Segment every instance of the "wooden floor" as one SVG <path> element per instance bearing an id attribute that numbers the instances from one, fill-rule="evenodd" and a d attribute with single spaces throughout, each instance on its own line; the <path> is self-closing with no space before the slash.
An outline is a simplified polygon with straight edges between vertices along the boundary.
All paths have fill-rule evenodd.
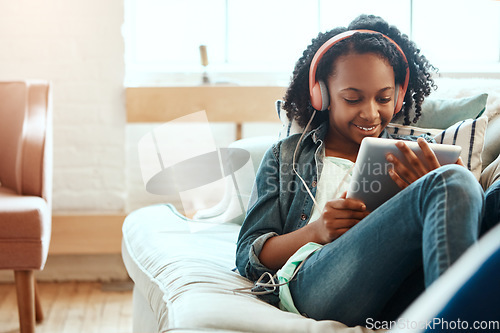
<path id="1" fill-rule="evenodd" d="M 38 283 L 40 298 L 45 318 L 43 322 L 37 325 L 36 333 L 77 333 L 81 332 L 90 333 L 94 332 L 119 333 L 132 333 L 132 292 L 128 285 L 124 287 L 120 284 L 103 284 L 96 282 L 65 282 L 63 283 Z M 0 284 L 0 333 L 12 333 L 19 332 L 19 327 L 15 286 L 11 284 Z"/>

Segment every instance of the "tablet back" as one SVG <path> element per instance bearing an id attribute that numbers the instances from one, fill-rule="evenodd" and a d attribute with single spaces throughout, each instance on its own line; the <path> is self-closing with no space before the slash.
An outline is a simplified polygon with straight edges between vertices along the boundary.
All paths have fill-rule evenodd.
<path id="1" fill-rule="evenodd" d="M 372 211 L 382 204 L 401 190 L 392 179 L 388 173 L 392 166 L 386 159 L 386 154 L 390 152 L 406 165 L 407 167 L 411 168 L 404 157 L 401 151 L 397 148 L 395 144 L 399 140 L 368 137 L 362 140 L 353 173 L 347 197 L 358 199 L 364 202 L 368 210 Z M 434 144 L 429 144 L 441 165 L 450 164 L 455 163 L 460 155 L 461 147 L 456 145 Z M 424 160 L 422 152 L 417 142 L 405 141 L 408 147 L 422 160 Z"/>

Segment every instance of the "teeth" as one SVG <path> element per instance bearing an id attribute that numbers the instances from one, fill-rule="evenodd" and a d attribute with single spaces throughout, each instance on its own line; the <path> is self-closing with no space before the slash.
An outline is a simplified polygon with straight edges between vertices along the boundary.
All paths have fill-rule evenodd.
<path id="1" fill-rule="evenodd" d="M 356 125 L 355 126 L 365 131 L 370 131 L 374 129 L 375 127 L 376 126 L 368 127 L 364 127 Z"/>

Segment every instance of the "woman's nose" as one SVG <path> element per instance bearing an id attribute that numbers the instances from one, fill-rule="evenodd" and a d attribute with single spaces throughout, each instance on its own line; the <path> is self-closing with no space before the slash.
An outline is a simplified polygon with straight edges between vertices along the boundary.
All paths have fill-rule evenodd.
<path id="1" fill-rule="evenodd" d="M 362 109 L 360 113 L 360 117 L 365 120 L 370 121 L 376 119 L 378 116 L 378 106 L 376 102 L 377 101 L 370 101 L 365 104 Z"/>

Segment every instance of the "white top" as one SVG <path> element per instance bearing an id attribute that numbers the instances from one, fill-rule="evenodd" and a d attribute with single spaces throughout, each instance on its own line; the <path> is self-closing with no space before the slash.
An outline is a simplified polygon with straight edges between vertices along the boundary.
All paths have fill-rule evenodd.
<path id="1" fill-rule="evenodd" d="M 348 190 L 354 164 L 352 161 L 337 157 L 325 156 L 321 175 L 317 185 L 317 189 L 315 199 L 318 204 L 318 210 L 315 206 L 313 209 L 313 213 L 309 222 L 313 222 L 319 218 L 324 207 L 327 201 L 340 197 L 344 191 Z"/>
<path id="2" fill-rule="evenodd" d="M 318 219 L 327 201 L 336 197 L 340 197 L 342 193 L 348 189 L 353 169 L 354 163 L 346 159 L 327 156 L 324 159 L 323 169 L 318 182 L 315 199 L 320 209 L 314 208 L 309 223 Z M 279 289 L 279 296 L 280 300 L 279 307 L 283 310 L 295 313 L 300 314 L 296 308 L 289 288 L 288 283 L 293 277 L 295 272 L 299 266 L 310 254 L 323 247 L 323 245 L 310 242 L 303 246 L 292 255 L 284 265 L 277 273 L 277 277 L 280 284 L 284 284 Z"/>

